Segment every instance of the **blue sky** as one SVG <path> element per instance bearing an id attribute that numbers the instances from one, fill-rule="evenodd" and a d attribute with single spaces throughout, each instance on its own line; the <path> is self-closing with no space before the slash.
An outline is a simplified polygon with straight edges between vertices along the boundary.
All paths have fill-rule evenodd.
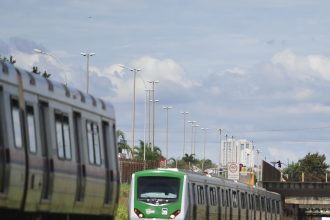
<path id="1" fill-rule="evenodd" d="M 182 153 L 183 137 L 183 118 L 179 111 L 190 111 L 187 120 L 196 120 L 201 127 L 208 127 L 207 144 L 207 156 L 217 163 L 219 133 L 215 129 L 224 128 L 223 139 L 225 134 L 238 138 L 253 140 L 257 148 L 261 150 L 261 156 L 268 160 L 296 161 L 309 152 L 330 153 L 330 96 L 330 40 L 330 2 L 325 0 L 279 0 L 275 1 L 255 0 L 218 1 L 164 0 L 106 0 L 92 1 L 64 0 L 55 1 L 27 0 L 3 0 L 0 9 L 1 26 L 0 33 L 0 55 L 14 55 L 17 60 L 17 65 L 30 70 L 34 64 L 51 73 L 54 80 L 64 81 L 67 74 L 69 85 L 85 91 L 86 83 L 86 58 L 81 56 L 79 52 L 96 52 L 90 61 L 90 92 L 112 102 L 116 108 L 117 127 L 125 132 L 129 143 L 131 143 L 131 124 L 133 77 L 129 71 L 124 71 L 117 64 L 143 69 L 138 73 L 137 84 L 136 142 L 144 137 L 144 104 L 145 97 L 143 80 L 159 80 L 156 90 L 156 98 L 160 100 L 156 110 L 156 144 L 165 152 L 166 134 L 166 113 L 162 108 L 163 104 L 173 106 L 169 113 L 169 155 L 176 158 Z M 204 136 L 198 128 L 196 136 L 196 147 L 202 152 Z M 45 50 L 56 58 L 33 53 L 34 48 Z M 191 131 L 187 124 L 186 146 L 190 146 Z M 197 157 L 203 158 L 198 152 Z"/>

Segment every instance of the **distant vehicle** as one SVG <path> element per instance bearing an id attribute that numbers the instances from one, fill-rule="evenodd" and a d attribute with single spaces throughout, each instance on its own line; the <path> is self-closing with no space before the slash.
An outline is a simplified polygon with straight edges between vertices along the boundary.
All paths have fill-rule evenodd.
<path id="1" fill-rule="evenodd" d="M 136 172 L 132 176 L 129 204 L 129 220 L 142 219 L 157 219 L 200 220 L 208 219 L 209 220 L 233 220 L 237 219 L 244 220 L 282 220 L 282 208 L 281 199 L 279 194 L 267 191 L 265 189 L 251 186 L 229 180 L 222 178 L 206 176 L 201 174 L 186 172 L 170 169 L 158 169 Z"/>
<path id="2" fill-rule="evenodd" d="M 114 219 L 118 202 L 119 192 L 119 173 L 115 132 L 115 118 L 113 106 L 93 96 L 42 77 L 36 74 L 22 70 L 4 62 L 0 62 L 0 213 L 1 219 Z"/>

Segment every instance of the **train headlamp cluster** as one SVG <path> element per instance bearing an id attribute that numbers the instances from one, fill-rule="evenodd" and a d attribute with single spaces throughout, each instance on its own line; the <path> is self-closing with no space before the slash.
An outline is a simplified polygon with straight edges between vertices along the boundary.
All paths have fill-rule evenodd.
<path id="1" fill-rule="evenodd" d="M 140 218 L 143 218 L 144 216 L 142 212 L 135 208 L 134 207 L 134 211 L 136 215 Z"/>
<path id="2" fill-rule="evenodd" d="M 177 215 L 179 215 L 181 211 L 180 210 L 176 210 L 175 212 L 170 215 L 170 219 L 174 219 Z"/>

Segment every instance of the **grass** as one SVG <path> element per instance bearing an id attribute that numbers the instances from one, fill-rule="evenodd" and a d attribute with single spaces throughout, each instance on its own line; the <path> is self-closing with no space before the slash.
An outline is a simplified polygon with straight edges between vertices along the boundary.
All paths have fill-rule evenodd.
<path id="1" fill-rule="evenodd" d="M 118 207 L 117 214 L 115 220 L 128 220 L 128 201 L 130 186 L 129 184 L 121 184 L 120 189 L 120 195 Z"/>

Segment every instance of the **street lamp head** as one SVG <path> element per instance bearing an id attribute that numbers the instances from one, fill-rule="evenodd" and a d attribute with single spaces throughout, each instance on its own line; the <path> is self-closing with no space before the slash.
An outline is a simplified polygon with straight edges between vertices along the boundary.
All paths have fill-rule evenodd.
<path id="1" fill-rule="evenodd" d="M 81 52 L 81 55 L 84 56 L 92 56 L 96 54 L 94 53 L 87 53 Z"/>
<path id="2" fill-rule="evenodd" d="M 32 50 L 35 52 L 38 53 L 43 53 L 43 51 L 39 49 L 36 48 Z"/>
<path id="3" fill-rule="evenodd" d="M 159 83 L 159 80 L 147 80 L 147 82 L 152 83 Z"/>
<path id="4" fill-rule="evenodd" d="M 189 114 L 189 112 L 185 112 L 181 111 L 180 113 L 185 115 L 188 114 Z"/>
<path id="5" fill-rule="evenodd" d="M 143 70 L 141 69 L 131 68 L 121 64 L 119 64 L 117 65 L 125 69 L 129 69 L 127 70 L 138 72 Z"/>
<path id="6" fill-rule="evenodd" d="M 170 106 L 163 106 L 163 109 L 169 110 L 167 109 L 172 109 L 172 107 Z"/>

